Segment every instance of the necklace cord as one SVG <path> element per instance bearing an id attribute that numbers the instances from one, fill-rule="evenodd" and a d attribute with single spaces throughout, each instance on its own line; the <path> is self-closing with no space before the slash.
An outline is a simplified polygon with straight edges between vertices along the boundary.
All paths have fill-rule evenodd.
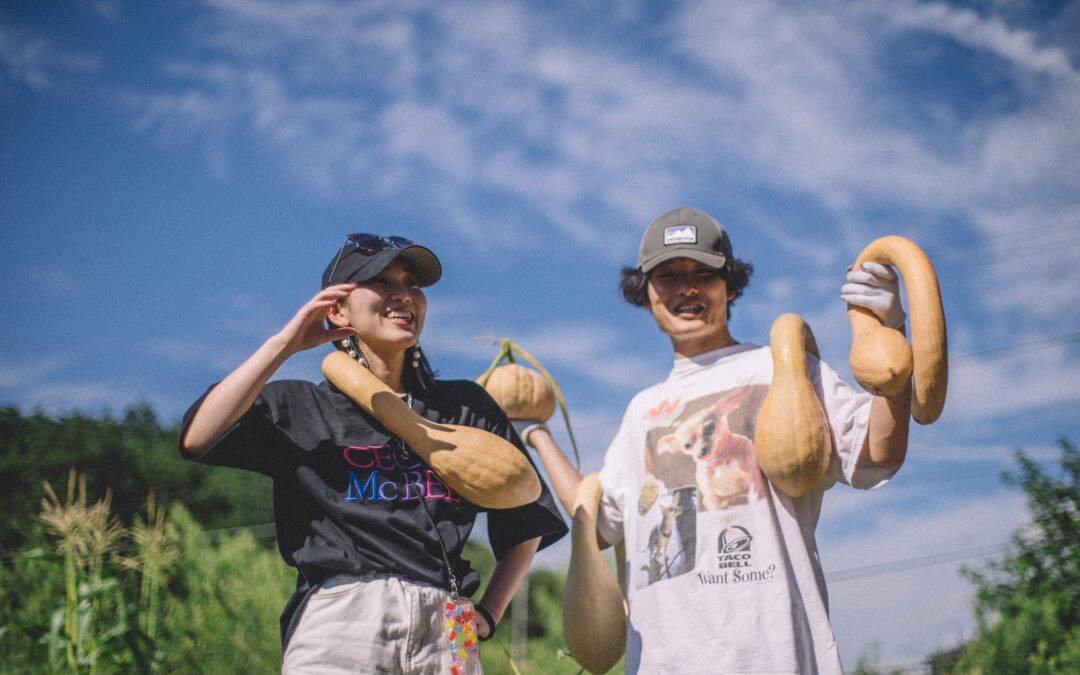
<path id="1" fill-rule="evenodd" d="M 427 504 L 426 495 L 422 495 L 420 499 L 422 505 L 435 533 L 443 560 L 446 566 L 448 581 L 455 600 L 457 602 L 460 598 L 456 576 L 451 565 L 445 543 L 435 522 L 430 509 Z M 411 410 L 413 407 L 413 394 L 410 392 L 406 394 L 406 403 Z M 398 442 L 401 444 L 402 450 L 411 454 L 411 450 L 407 447 L 402 439 L 398 438 Z"/>

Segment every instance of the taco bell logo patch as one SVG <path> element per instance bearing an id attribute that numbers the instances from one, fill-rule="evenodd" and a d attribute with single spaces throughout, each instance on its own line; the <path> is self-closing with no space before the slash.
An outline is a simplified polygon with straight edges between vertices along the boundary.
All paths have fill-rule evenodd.
<path id="1" fill-rule="evenodd" d="M 697 243 L 697 228 L 693 225 L 676 225 L 665 228 L 664 233 L 664 246 L 679 244 L 693 244 Z"/>

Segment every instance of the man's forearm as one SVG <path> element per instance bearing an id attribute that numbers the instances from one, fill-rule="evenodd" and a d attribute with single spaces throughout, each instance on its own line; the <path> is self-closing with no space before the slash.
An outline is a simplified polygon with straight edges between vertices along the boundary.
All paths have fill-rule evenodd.
<path id="1" fill-rule="evenodd" d="M 910 420 L 911 388 L 910 383 L 900 395 L 890 398 L 875 396 L 872 400 L 866 437 L 860 455 L 860 459 L 884 466 L 900 466 L 906 457 Z"/>
<path id="2" fill-rule="evenodd" d="M 573 466 L 545 428 L 538 428 L 529 433 L 529 438 L 524 440 L 536 450 L 546 470 L 552 489 L 568 516 L 573 517 L 572 509 L 578 487 L 582 477 L 579 471 Z"/>

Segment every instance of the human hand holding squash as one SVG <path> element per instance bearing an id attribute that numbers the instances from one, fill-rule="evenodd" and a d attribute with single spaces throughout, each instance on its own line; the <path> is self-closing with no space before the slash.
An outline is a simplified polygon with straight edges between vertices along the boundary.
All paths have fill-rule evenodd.
<path id="1" fill-rule="evenodd" d="M 555 404 L 554 393 L 550 383 L 538 371 L 513 363 L 506 363 L 494 368 L 484 386 L 506 413 L 522 441 L 528 444 L 531 432 L 539 428 L 546 428 L 545 423 L 554 414 Z"/>
<path id="2" fill-rule="evenodd" d="M 511 420 L 520 420 L 542 423 L 551 418 L 555 409 L 555 397 L 551 386 L 541 373 L 516 363 L 505 363 L 495 368 L 483 385 L 503 409 Z"/>
<path id="3" fill-rule="evenodd" d="M 565 403 L 560 389 L 552 376 L 535 357 L 509 338 L 499 339 L 499 351 L 489 368 L 475 380 L 483 386 L 506 413 L 522 440 L 528 445 L 530 433 L 539 428 L 546 428 L 545 424 L 553 415 L 557 404 L 563 417 L 574 454 L 576 467 L 580 468 L 580 456 Z M 515 362 L 515 354 L 534 367 L 530 369 Z"/>
<path id="4" fill-rule="evenodd" d="M 852 346 L 849 359 L 853 376 L 863 388 L 875 395 L 892 397 L 902 393 L 913 376 L 912 417 L 921 424 L 930 424 L 940 416 L 944 405 L 947 383 L 947 349 L 945 319 L 936 275 L 926 254 L 910 240 L 896 236 L 887 236 L 875 240 L 860 253 L 853 267 L 860 268 L 866 261 L 897 267 L 904 282 L 909 305 L 911 341 L 910 346 L 901 331 L 884 326 L 880 318 L 867 308 L 849 304 L 848 312 L 852 333 Z"/>
<path id="5" fill-rule="evenodd" d="M 884 326 L 901 331 L 907 319 L 900 300 L 898 277 L 893 268 L 873 262 L 863 262 L 860 267 L 850 267 L 846 275 L 846 283 L 841 289 L 841 298 L 847 303 L 867 308 L 874 312 Z"/>

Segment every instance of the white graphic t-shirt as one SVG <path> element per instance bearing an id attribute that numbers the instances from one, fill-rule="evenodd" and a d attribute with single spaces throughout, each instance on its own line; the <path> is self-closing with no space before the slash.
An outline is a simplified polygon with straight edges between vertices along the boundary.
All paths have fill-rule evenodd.
<path id="1" fill-rule="evenodd" d="M 858 463 L 858 454 L 866 432 L 871 396 L 854 391 L 828 365 L 808 356 L 811 379 L 832 426 L 835 446 L 826 475 L 808 494 L 795 500 L 773 488 L 756 463 L 753 443 L 754 423 L 773 374 L 769 349 L 755 345 L 736 345 L 678 361 L 666 380 L 637 394 L 628 407 L 618 434 L 608 450 L 600 477 L 605 494 L 597 529 L 609 543 L 625 541 L 630 618 L 626 662 L 626 673 L 840 673 L 842 668 L 828 616 L 826 591 L 814 536 L 824 491 L 838 481 L 866 489 L 884 483 L 895 470 Z"/>

